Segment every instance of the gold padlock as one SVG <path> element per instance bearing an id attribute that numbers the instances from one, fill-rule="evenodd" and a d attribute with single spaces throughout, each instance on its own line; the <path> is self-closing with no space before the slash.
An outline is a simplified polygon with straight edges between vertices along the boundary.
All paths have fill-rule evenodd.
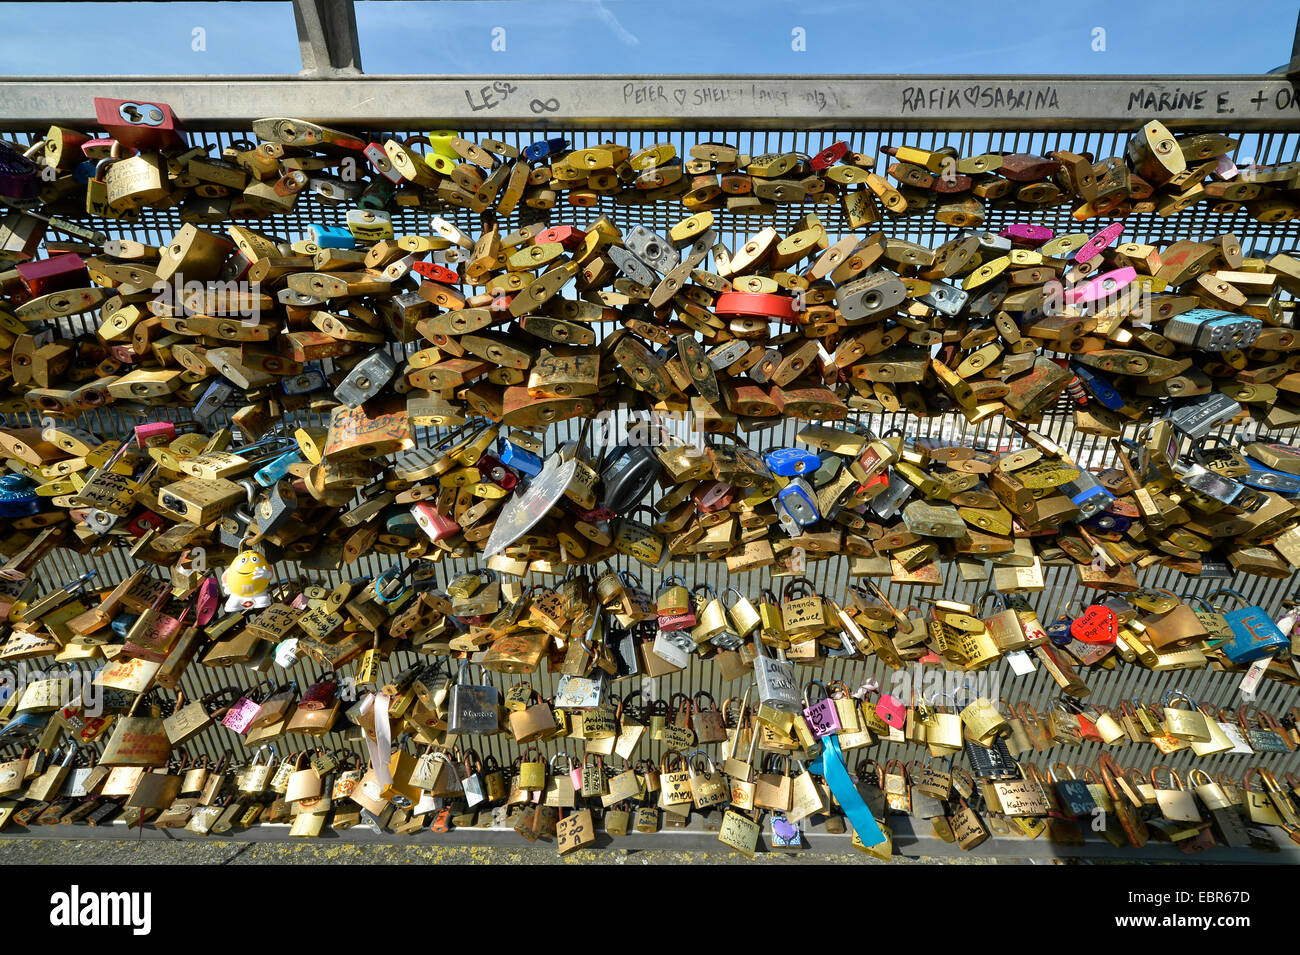
<path id="1" fill-rule="evenodd" d="M 729 587 L 723 595 L 734 593 L 736 597 L 727 607 L 734 630 L 742 638 L 747 637 L 754 629 L 762 624 L 762 618 L 760 613 L 748 599 L 733 587 Z"/>

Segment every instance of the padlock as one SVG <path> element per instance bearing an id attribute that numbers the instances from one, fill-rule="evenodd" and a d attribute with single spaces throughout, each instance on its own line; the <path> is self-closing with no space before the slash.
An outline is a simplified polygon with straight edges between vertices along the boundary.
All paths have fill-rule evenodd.
<path id="1" fill-rule="evenodd" d="M 1193 701 L 1182 692 L 1171 690 L 1166 693 L 1164 699 L 1164 726 L 1166 734 L 1177 739 L 1198 743 L 1209 742 L 1211 735 L 1206 718 Z M 1180 709 L 1176 705 L 1180 700 L 1188 705 L 1186 709 Z"/>
<path id="2" fill-rule="evenodd" d="M 1162 326 L 1162 334 L 1173 341 L 1204 351 L 1219 352 L 1249 347 L 1258 337 L 1264 326 L 1259 320 L 1245 315 L 1209 308 L 1194 308 L 1175 316 Z"/>
<path id="3" fill-rule="evenodd" d="M 661 630 L 666 619 L 679 617 L 691 611 L 692 607 L 691 595 L 682 578 L 674 575 L 665 578 L 656 600 L 656 611 L 659 616 Z"/>
<path id="4" fill-rule="evenodd" d="M 1290 652 L 1290 638 L 1282 632 L 1260 606 L 1248 605 L 1244 597 L 1234 590 L 1225 588 L 1205 594 L 1207 600 L 1223 594 L 1233 597 L 1245 606 L 1241 609 L 1225 612 L 1224 617 L 1233 634 L 1233 639 L 1220 645 L 1219 649 L 1234 663 L 1247 663 L 1266 657 Z"/>
<path id="5" fill-rule="evenodd" d="M 816 523 L 820 518 L 815 495 L 812 489 L 804 479 L 796 477 L 790 480 L 778 493 L 777 497 L 781 510 L 789 519 L 801 527 Z"/>
<path id="6" fill-rule="evenodd" d="M 616 512 L 624 511 L 638 503 L 650 489 L 660 470 L 660 463 L 650 446 L 622 444 L 618 446 L 607 456 L 601 469 L 600 476 L 604 489 L 604 507 Z"/>
<path id="7" fill-rule="evenodd" d="M 736 598 L 726 607 L 735 632 L 742 638 L 748 637 L 754 630 L 762 624 L 761 615 L 751 602 L 734 587 L 729 587 L 723 596 L 734 593 Z"/>
<path id="8" fill-rule="evenodd" d="M 381 350 L 372 353 L 357 363 L 335 389 L 333 397 L 345 407 L 356 408 L 378 394 L 393 376 L 398 365 L 387 351 Z"/>
<path id="9" fill-rule="evenodd" d="M 835 702 L 830 696 L 824 684 L 814 679 L 804 686 L 804 705 L 802 713 L 814 739 L 821 739 L 826 736 L 838 734 L 843 728 Z M 814 700 L 810 691 L 813 686 L 819 687 L 821 691 L 821 698 Z"/>
<path id="10" fill-rule="evenodd" d="M 692 630 L 692 638 L 698 643 L 710 641 L 728 629 L 727 612 L 725 606 L 708 584 L 699 584 L 692 591 L 696 608 L 695 614 L 696 622 Z"/>

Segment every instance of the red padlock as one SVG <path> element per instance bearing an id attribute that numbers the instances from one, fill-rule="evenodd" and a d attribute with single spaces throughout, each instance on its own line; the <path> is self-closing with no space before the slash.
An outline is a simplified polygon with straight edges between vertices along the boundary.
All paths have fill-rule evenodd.
<path id="1" fill-rule="evenodd" d="M 39 296 L 58 291 L 84 287 L 89 284 L 88 270 L 83 259 L 75 253 L 67 253 L 44 259 L 21 263 L 14 267 L 24 286 L 31 296 Z"/>
<path id="2" fill-rule="evenodd" d="M 142 101 L 96 97 L 94 103 L 97 123 L 113 138 L 126 147 L 137 150 L 183 150 L 189 145 L 181 132 L 182 125 L 168 104 Z"/>
<path id="3" fill-rule="evenodd" d="M 1083 615 L 1072 621 L 1070 628 L 1070 635 L 1081 642 L 1091 644 L 1114 644 L 1118 636 L 1118 623 L 1116 613 L 1108 607 L 1099 604 L 1095 604 L 1088 607 Z"/>
<path id="4" fill-rule="evenodd" d="M 372 142 L 366 145 L 362 152 L 375 170 L 381 175 L 395 184 L 402 182 L 404 177 L 400 171 L 396 169 L 384 148 L 381 144 Z"/>
<path id="5" fill-rule="evenodd" d="M 902 729 L 906 723 L 906 707 L 900 699 L 889 694 L 882 694 L 876 705 L 876 713 L 879 718 L 891 727 Z"/>
<path id="6" fill-rule="evenodd" d="M 513 490 L 518 482 L 518 475 L 498 459 L 485 453 L 474 466 L 484 478 L 495 483 L 507 491 Z"/>
<path id="7" fill-rule="evenodd" d="M 813 171 L 822 171 L 840 161 L 848 153 L 848 143 L 844 141 L 837 141 L 821 151 L 811 159 L 809 165 Z"/>
<path id="8" fill-rule="evenodd" d="M 460 526 L 452 519 L 443 515 L 429 501 L 421 501 L 412 505 L 410 510 L 420 528 L 431 541 L 438 541 L 453 536 L 461 530 Z"/>
<path id="9" fill-rule="evenodd" d="M 426 279 L 448 285 L 458 285 L 462 280 L 456 271 L 436 263 L 421 261 L 413 264 L 411 269 L 417 274 Z"/>

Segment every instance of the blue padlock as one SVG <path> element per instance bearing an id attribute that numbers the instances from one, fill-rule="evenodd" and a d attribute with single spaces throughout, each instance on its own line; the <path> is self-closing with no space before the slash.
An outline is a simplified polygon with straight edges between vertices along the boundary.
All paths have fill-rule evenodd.
<path id="1" fill-rule="evenodd" d="M 16 518 L 38 513 L 41 506 L 35 483 L 25 476 L 15 473 L 9 473 L 0 478 L 0 517 Z"/>
<path id="2" fill-rule="evenodd" d="M 1246 474 L 1238 477 L 1237 480 L 1251 487 L 1273 491 L 1283 495 L 1300 493 L 1300 476 L 1272 469 L 1247 456 L 1246 460 L 1251 470 Z"/>
<path id="3" fill-rule="evenodd" d="M 568 141 L 560 137 L 535 142 L 525 147 L 522 152 L 524 159 L 530 163 L 538 162 L 568 147 Z"/>
<path id="4" fill-rule="evenodd" d="M 130 629 L 138 618 L 138 614 L 122 613 L 113 619 L 110 626 L 113 632 L 120 637 L 125 638 Z"/>
<path id="5" fill-rule="evenodd" d="M 1100 404 L 1111 410 L 1117 410 L 1125 405 L 1125 400 L 1110 382 L 1099 375 L 1093 370 L 1076 362 L 1070 362 L 1070 369 L 1079 379 L 1082 384 Z"/>
<path id="6" fill-rule="evenodd" d="M 294 449 L 276 457 L 254 473 L 254 479 L 260 486 L 269 488 L 288 475 L 290 465 L 304 461 L 299 450 Z"/>
<path id="7" fill-rule="evenodd" d="M 233 384 L 224 378 L 218 377 L 208 386 L 194 407 L 193 415 L 201 420 L 206 420 L 218 412 L 235 392 L 235 388 Z"/>
<path id="8" fill-rule="evenodd" d="M 1269 615 L 1259 606 L 1249 604 L 1246 598 L 1236 590 L 1225 588 L 1206 594 L 1207 599 L 1223 594 L 1234 597 L 1244 605 L 1242 609 L 1227 612 L 1223 615 L 1233 634 L 1233 639 L 1220 645 L 1219 649 L 1234 663 L 1248 663 L 1264 657 L 1273 655 L 1290 648 L 1290 640 L 1277 626 Z M 1217 602 L 1214 607 L 1219 610 Z"/>
<path id="9" fill-rule="evenodd" d="M 1066 615 L 1062 616 L 1044 628 L 1050 642 L 1058 647 L 1064 647 L 1070 644 L 1073 639 L 1069 631 L 1074 618 Z"/>
<path id="10" fill-rule="evenodd" d="M 542 459 L 536 454 L 525 449 L 519 447 L 502 436 L 497 443 L 498 457 L 502 463 L 514 470 L 530 476 L 536 476 L 542 468 Z"/>
<path id="11" fill-rule="evenodd" d="M 816 454 L 808 450 L 799 448 L 777 448 L 766 453 L 764 457 L 765 463 L 774 474 L 785 477 L 794 477 L 805 474 L 815 473 L 821 467 L 821 458 Z"/>
<path id="12" fill-rule="evenodd" d="M 391 535 L 411 540 L 418 539 L 422 533 L 415 518 L 408 510 L 402 509 L 388 515 L 384 520 L 385 533 Z"/>
<path id="13" fill-rule="evenodd" d="M 1080 509 L 1080 520 L 1086 520 L 1104 511 L 1114 500 L 1114 496 L 1105 488 L 1101 486 L 1089 471 L 1081 470 L 1079 477 L 1060 486 L 1060 492 L 1066 494 Z"/>
<path id="14" fill-rule="evenodd" d="M 794 478 L 778 494 L 778 504 L 791 519 L 801 526 L 811 524 L 819 519 L 815 496 L 806 481 L 800 478 Z"/>
<path id="15" fill-rule="evenodd" d="M 306 366 L 299 374 L 283 377 L 281 384 L 282 390 L 287 394 L 306 394 L 324 388 L 326 384 L 326 378 L 324 372 L 317 366 Z"/>
<path id="16" fill-rule="evenodd" d="M 351 249 L 355 244 L 355 237 L 347 228 L 320 224 L 310 224 L 307 230 L 310 240 L 321 248 L 328 248 Z"/>
<path id="17" fill-rule="evenodd" d="M 0 745 L 22 745 L 35 740 L 42 735 L 53 714 L 52 711 L 43 713 L 25 712 L 16 714 L 0 731 Z"/>
<path id="18" fill-rule="evenodd" d="M 1132 519 L 1124 516 L 1102 511 L 1078 523 L 1093 532 L 1109 532 L 1124 533 L 1132 525 Z"/>

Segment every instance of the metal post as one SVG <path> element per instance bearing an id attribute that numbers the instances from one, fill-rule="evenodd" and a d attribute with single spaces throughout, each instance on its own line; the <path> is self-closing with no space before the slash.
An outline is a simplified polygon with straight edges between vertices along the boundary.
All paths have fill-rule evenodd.
<path id="1" fill-rule="evenodd" d="M 309 77 L 354 76 L 362 72 L 354 4 L 352 0 L 293 0 L 295 23 L 297 29 L 303 65 L 300 75 Z"/>

